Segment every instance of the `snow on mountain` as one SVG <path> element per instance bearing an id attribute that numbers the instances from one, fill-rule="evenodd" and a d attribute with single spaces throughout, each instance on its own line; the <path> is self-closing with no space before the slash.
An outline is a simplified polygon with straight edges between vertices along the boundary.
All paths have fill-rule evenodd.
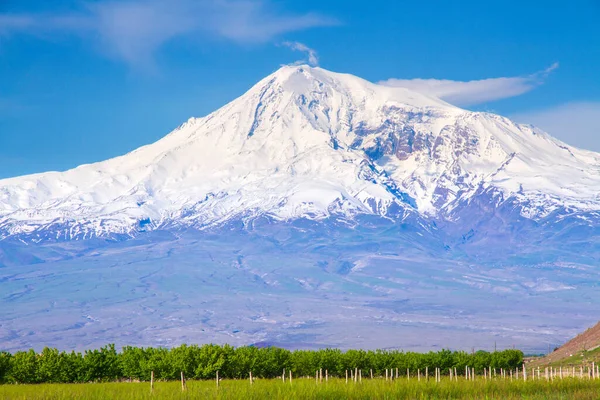
<path id="1" fill-rule="evenodd" d="M 289 347 L 396 347 L 425 350 L 442 347 L 491 349 L 492 343 L 535 351 L 557 344 L 597 318 L 600 245 L 600 155 L 569 146 L 530 126 L 518 125 L 498 115 L 465 111 L 440 100 L 404 89 L 376 85 L 356 77 L 305 66 L 286 66 L 262 80 L 242 96 L 206 117 L 192 118 L 164 138 L 121 157 L 60 172 L 53 172 L 0 180 L 0 341 L 6 349 L 52 346 L 83 349 L 105 344 L 166 346 L 183 343 L 277 344 Z M 104 240 L 123 235 L 131 240 Z"/>
<path id="2" fill-rule="evenodd" d="M 600 155 L 569 146 L 530 126 L 519 125 L 497 115 L 466 111 L 431 97 L 405 89 L 380 86 L 354 76 L 306 66 L 285 66 L 256 84 L 242 96 L 204 118 L 192 118 L 159 141 L 117 158 L 61 172 L 51 172 L 0 180 L 0 238 L 18 235 L 44 236 L 45 231 L 57 238 L 85 238 L 173 226 L 209 227 L 235 218 L 245 218 L 265 214 L 281 220 L 303 217 L 314 219 L 338 214 L 347 219 L 357 214 L 374 214 L 401 220 L 412 214 L 453 220 L 460 208 L 485 192 L 496 202 L 517 201 L 521 216 L 534 219 L 543 217 L 558 209 L 588 211 L 600 210 Z"/>

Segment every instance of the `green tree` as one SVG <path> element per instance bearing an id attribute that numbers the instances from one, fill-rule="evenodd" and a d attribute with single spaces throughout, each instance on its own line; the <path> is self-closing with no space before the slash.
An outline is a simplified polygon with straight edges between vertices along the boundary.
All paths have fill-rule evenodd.
<path id="1" fill-rule="evenodd" d="M 184 344 L 178 347 L 171 348 L 168 354 L 168 364 L 170 368 L 169 375 L 175 378 L 179 377 L 182 371 L 186 377 L 192 377 L 195 375 L 196 369 L 200 362 L 200 348 L 196 345 L 189 346 Z"/>
<path id="2" fill-rule="evenodd" d="M 12 358 L 11 363 L 10 375 L 9 380 L 18 383 L 37 383 L 41 382 L 38 373 L 38 356 L 34 350 L 30 349 L 29 351 L 20 351 L 15 353 Z"/>
<path id="3" fill-rule="evenodd" d="M 2 351 L 1 353 L 0 351 L 0 383 L 4 383 L 8 382 L 11 368 L 12 356 L 10 353 Z"/>
<path id="4" fill-rule="evenodd" d="M 85 382 L 106 381 L 111 381 L 122 377 L 118 355 L 113 344 L 110 344 L 98 350 L 86 350 L 83 359 L 83 379 Z"/>
<path id="5" fill-rule="evenodd" d="M 197 360 L 198 364 L 195 370 L 195 377 L 201 379 L 210 379 L 215 378 L 217 371 L 222 371 L 221 376 L 226 377 L 228 370 L 228 359 L 233 353 L 233 349 L 230 345 L 221 346 L 211 344 L 207 345 L 204 345 L 199 348 Z"/>
<path id="6" fill-rule="evenodd" d="M 85 382 L 84 359 L 82 353 L 72 351 L 71 353 L 65 354 L 66 364 L 66 373 L 67 381 L 72 383 L 77 382 Z"/>
<path id="7" fill-rule="evenodd" d="M 130 346 L 127 346 L 123 348 L 119 358 L 120 367 L 124 377 L 134 378 L 140 380 L 147 380 L 149 379 L 144 370 L 144 366 L 146 359 L 146 355 L 144 349 Z"/>
<path id="8" fill-rule="evenodd" d="M 258 370 L 259 348 L 252 346 L 246 346 L 234 349 L 230 362 L 231 366 L 231 378 L 241 379 L 242 378 L 248 378 L 251 371 L 255 377 L 257 376 Z"/>
<path id="9" fill-rule="evenodd" d="M 39 355 L 38 358 L 38 363 L 37 370 L 38 378 L 41 382 L 52 383 L 66 383 L 70 382 L 68 367 L 67 365 L 68 361 L 66 354 L 60 352 L 56 349 L 45 347 Z"/>
<path id="10" fill-rule="evenodd" d="M 414 374 L 418 368 L 423 373 L 427 367 L 431 376 L 437 366 L 446 375 L 450 368 L 457 368 L 459 373 L 463 373 L 466 365 L 480 373 L 486 368 L 517 368 L 523 363 L 523 352 L 516 350 L 508 350 L 490 353 L 485 351 L 479 351 L 473 354 L 443 350 L 437 352 L 421 353 L 381 350 L 377 351 L 325 349 L 315 351 L 299 350 L 293 352 L 277 347 L 256 348 L 251 346 L 237 348 L 211 344 L 202 346 L 192 345 L 182 345 L 171 349 L 163 348 L 142 348 L 127 346 L 118 354 L 113 344 L 97 350 L 88 350 L 84 354 L 60 352 L 56 349 L 46 348 L 38 355 L 33 350 L 17 352 L 13 355 L 0 352 L 0 382 L 36 383 L 43 382 L 74 382 L 111 381 L 129 377 L 148 381 L 153 370 L 157 380 L 168 380 L 179 379 L 181 370 L 188 378 L 205 379 L 214 379 L 217 370 L 222 378 L 247 378 L 250 371 L 255 377 L 272 378 L 280 376 L 283 370 L 292 371 L 295 376 L 312 376 L 320 369 L 328 371 L 330 376 L 344 376 L 346 371 L 359 369 L 366 375 L 371 368 L 376 375 L 384 375 L 386 369 L 394 371 L 397 367 L 404 376 L 408 367 Z"/>

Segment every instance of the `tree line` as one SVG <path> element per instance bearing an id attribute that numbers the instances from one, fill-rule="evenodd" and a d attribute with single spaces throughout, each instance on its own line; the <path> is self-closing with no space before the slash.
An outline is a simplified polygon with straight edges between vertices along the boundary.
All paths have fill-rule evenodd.
<path id="1" fill-rule="evenodd" d="M 102 348 L 83 352 L 66 352 L 46 347 L 39 354 L 32 349 L 14 353 L 0 352 L 0 383 L 73 383 L 114 381 L 126 379 L 149 381 L 152 370 L 156 380 L 178 380 L 182 371 L 188 379 L 214 379 L 218 371 L 221 378 L 246 379 L 251 371 L 256 378 L 272 378 L 281 376 L 283 370 L 292 372 L 294 376 L 314 376 L 317 370 L 328 371 L 329 376 L 344 377 L 347 370 L 360 369 L 364 376 L 372 370 L 375 376 L 385 375 L 385 370 L 398 368 L 399 374 L 406 376 L 407 368 L 415 374 L 419 369 L 423 375 L 426 367 L 431 375 L 436 367 L 441 369 L 442 373 L 448 374 L 450 368 L 456 368 L 459 373 L 464 373 L 466 367 L 474 368 L 477 373 L 482 373 L 484 368 L 515 369 L 523 364 L 523 353 L 518 350 L 507 350 L 495 352 L 478 351 L 473 353 L 445 350 L 425 353 L 407 352 L 392 350 L 352 350 L 342 351 L 337 349 L 299 350 L 292 351 L 275 347 L 234 347 L 227 345 L 183 345 L 171 348 L 134 347 L 126 346 L 119 353 L 112 343 Z"/>

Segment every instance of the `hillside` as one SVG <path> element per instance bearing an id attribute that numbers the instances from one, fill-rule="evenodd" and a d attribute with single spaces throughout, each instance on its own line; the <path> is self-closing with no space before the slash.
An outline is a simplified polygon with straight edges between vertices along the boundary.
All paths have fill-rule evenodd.
<path id="1" fill-rule="evenodd" d="M 539 365 L 570 365 L 589 364 L 600 361 L 600 322 L 569 341 L 545 357 L 535 360 L 534 364 Z"/>

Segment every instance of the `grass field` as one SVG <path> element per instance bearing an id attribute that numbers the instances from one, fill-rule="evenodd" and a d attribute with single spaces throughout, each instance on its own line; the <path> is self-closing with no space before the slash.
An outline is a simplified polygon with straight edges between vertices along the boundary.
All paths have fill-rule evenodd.
<path id="1" fill-rule="evenodd" d="M 542 381 L 517 381 L 503 380 L 485 381 L 479 377 L 475 382 L 463 380 L 453 381 L 443 377 L 441 383 L 401 379 L 388 383 L 384 379 L 364 380 L 360 383 L 347 382 L 343 379 L 331 379 L 326 383 L 316 384 L 314 379 L 296 379 L 291 383 L 278 380 L 256 380 L 252 386 L 247 380 L 222 380 L 218 389 L 214 381 L 187 381 L 187 391 L 182 392 L 180 382 L 156 382 L 153 394 L 148 383 L 99 383 L 77 384 L 0 385 L 0 398 L 7 399 L 49 400 L 54 399 L 238 399 L 541 399 L 563 399 L 567 400 L 600 399 L 600 380 L 576 379 L 563 379 L 550 382 Z"/>

